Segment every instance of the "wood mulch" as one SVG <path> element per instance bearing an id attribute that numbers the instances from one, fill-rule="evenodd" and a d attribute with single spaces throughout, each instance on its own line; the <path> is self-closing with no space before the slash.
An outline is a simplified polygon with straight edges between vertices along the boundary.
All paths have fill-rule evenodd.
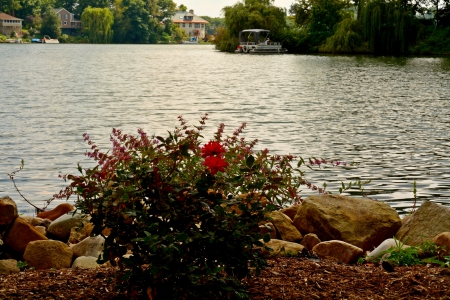
<path id="1" fill-rule="evenodd" d="M 293 258 L 276 258 L 268 260 L 269 267 L 262 271 L 261 276 L 245 279 L 244 283 L 252 300 L 301 299 L 450 299 L 450 270 L 431 266 L 396 267 L 394 272 L 387 272 L 379 265 L 368 264 L 362 265 L 344 265 L 330 261 L 291 257 Z M 80 269 L 46 270 L 36 271 L 28 270 L 24 272 L 8 275 L 0 275 L 0 299 L 116 299 L 117 293 L 114 288 L 114 270 L 110 268 L 84 270 Z"/>

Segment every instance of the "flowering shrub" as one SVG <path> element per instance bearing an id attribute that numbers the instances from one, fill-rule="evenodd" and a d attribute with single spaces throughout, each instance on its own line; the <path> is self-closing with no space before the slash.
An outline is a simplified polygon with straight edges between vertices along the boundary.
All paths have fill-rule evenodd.
<path id="1" fill-rule="evenodd" d="M 268 241 L 269 236 L 261 236 L 258 226 L 265 220 L 267 213 L 284 205 L 301 201 L 299 194 L 299 185 L 307 183 L 298 167 L 305 163 L 302 159 L 293 167 L 294 156 L 270 155 L 267 149 L 258 152 L 253 149 L 258 140 L 249 142 L 240 136 L 246 124 L 241 125 L 231 136 L 224 136 L 225 125 L 221 124 L 212 140 L 202 145 L 202 132 L 207 116 L 201 118 L 199 126 L 188 127 L 183 118 L 179 117 L 181 127 L 177 127 L 165 138 L 158 136 L 149 137 L 143 130 L 138 130 L 139 136 L 125 134 L 114 128 L 111 136 L 112 148 L 111 152 L 102 152 L 85 133 L 84 138 L 91 148 L 86 154 L 98 163 L 95 167 L 83 170 L 79 165 L 80 176 L 65 175 L 64 179 L 72 182 L 67 188 L 59 193 L 59 197 L 77 196 L 76 205 L 77 209 L 89 215 L 94 226 L 93 234 L 99 234 L 107 227 L 111 231 L 105 242 L 105 259 L 116 262 L 120 268 L 121 291 L 130 298 L 146 293 L 152 298 L 169 299 L 246 298 L 246 293 L 240 283 L 241 279 L 265 266 L 265 261 L 257 248 L 263 245 L 260 240 Z"/>

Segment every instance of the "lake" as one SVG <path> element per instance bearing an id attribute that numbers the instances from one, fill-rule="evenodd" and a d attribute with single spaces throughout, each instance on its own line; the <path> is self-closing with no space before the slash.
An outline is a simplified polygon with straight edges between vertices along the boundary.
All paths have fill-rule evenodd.
<path id="1" fill-rule="evenodd" d="M 360 165 L 308 171 L 305 176 L 314 184 L 328 183 L 328 190 L 335 194 L 343 181 L 372 180 L 364 188 L 369 197 L 389 203 L 402 214 L 408 212 L 414 198 L 412 182 L 416 181 L 418 202 L 429 200 L 450 205 L 450 58 L 409 58 L 357 56 L 299 55 L 253 55 L 220 53 L 209 45 L 112 45 L 58 44 L 0 44 L 0 196 L 8 195 L 17 202 L 21 213 L 33 214 L 35 210 L 21 199 L 7 175 L 19 167 L 22 158 L 26 167 L 15 177 L 17 185 L 25 197 L 40 207 L 65 185 L 57 175 L 76 172 L 77 162 L 86 167 L 93 165 L 83 154 L 88 148 L 81 135 L 86 132 L 104 149 L 110 148 L 109 135 L 113 127 L 134 134 L 140 127 L 149 133 L 164 135 L 178 125 L 177 116 L 181 115 L 194 126 L 204 113 L 210 114 L 204 136 L 211 139 L 218 124 L 225 123 L 229 135 L 243 122 L 248 123 L 244 136 L 248 139 L 259 138 L 257 149 L 269 148 L 272 153 L 300 155 L 305 158 L 312 156 L 352 162 Z M 359 189 L 351 189 L 346 194 L 361 196 Z M 312 194 L 305 187 L 303 195 Z M 53 201 L 50 208 L 61 202 Z"/>

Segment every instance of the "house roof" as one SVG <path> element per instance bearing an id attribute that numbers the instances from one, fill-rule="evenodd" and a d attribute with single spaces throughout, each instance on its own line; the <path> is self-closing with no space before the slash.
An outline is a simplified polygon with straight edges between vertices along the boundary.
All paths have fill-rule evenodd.
<path id="1" fill-rule="evenodd" d="M 0 20 L 22 20 L 24 19 L 20 19 L 4 13 L 0 12 Z"/>
<path id="2" fill-rule="evenodd" d="M 173 17 L 172 16 L 172 21 L 175 23 L 199 23 L 208 24 L 209 22 L 203 19 L 196 15 L 191 11 L 176 11 Z M 192 17 L 192 20 L 186 20 L 185 17 L 188 17 L 186 16 Z"/>

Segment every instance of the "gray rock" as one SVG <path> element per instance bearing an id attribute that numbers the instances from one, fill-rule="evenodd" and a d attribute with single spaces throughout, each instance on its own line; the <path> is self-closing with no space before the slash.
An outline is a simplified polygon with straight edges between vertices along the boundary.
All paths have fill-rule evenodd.
<path id="1" fill-rule="evenodd" d="M 3 260 L 0 260 L 0 274 L 4 274 L 19 273 L 20 271 L 20 270 L 17 266 L 17 261 L 14 259 L 7 259 Z"/>
<path id="2" fill-rule="evenodd" d="M 78 213 L 74 214 L 72 213 L 68 213 L 61 216 L 55 220 L 48 226 L 47 233 L 50 236 L 62 241 L 66 242 L 69 238 L 71 229 L 74 227 L 82 227 L 83 223 L 87 222 L 86 216 Z"/>
<path id="3" fill-rule="evenodd" d="M 313 247 L 312 252 L 320 258 L 327 259 L 347 264 L 354 263 L 361 257 L 363 253 L 363 249 L 360 248 L 345 242 L 336 240 L 322 242 Z"/>
<path id="4" fill-rule="evenodd" d="M 83 240 L 79 243 L 70 245 L 70 247 L 72 250 L 75 257 L 87 256 L 91 256 L 97 258 L 103 253 L 105 239 L 101 236 L 98 236 L 94 237 L 88 237 Z"/>

